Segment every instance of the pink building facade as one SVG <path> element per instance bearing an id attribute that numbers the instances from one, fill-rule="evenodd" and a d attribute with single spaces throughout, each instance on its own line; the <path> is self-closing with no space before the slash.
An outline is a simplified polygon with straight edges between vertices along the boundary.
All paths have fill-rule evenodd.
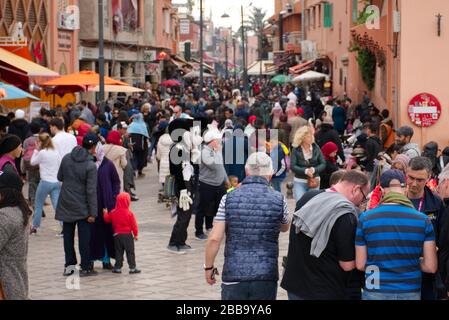
<path id="1" fill-rule="evenodd" d="M 374 0 L 370 2 L 377 13 L 377 19 L 366 21 L 359 19 L 366 3 L 360 0 L 331 0 L 326 3 L 316 0 L 305 0 L 305 28 L 306 38 L 316 46 L 316 57 L 328 62 L 333 88 L 334 95 L 341 95 L 346 92 L 356 103 L 360 102 L 364 92 L 367 91 L 372 101 L 380 110 L 389 109 L 396 126 L 409 125 L 415 129 L 414 141 L 422 145 L 432 140 L 438 142 L 441 149 L 449 144 L 449 139 L 444 129 L 449 121 L 449 95 L 445 70 L 449 70 L 449 62 L 446 57 L 449 53 L 449 26 L 443 22 L 439 24 L 438 15 L 449 16 L 449 2 L 442 0 L 405 0 L 391 1 Z M 420 123 L 412 123 L 409 110 L 419 110 L 408 106 L 414 97 L 424 93 L 430 94 L 436 97 L 441 105 L 441 114 L 435 118 L 431 127 L 422 128 Z M 368 50 L 376 57 L 375 74 L 371 91 L 363 80 L 355 48 Z M 327 5 L 331 6 L 330 17 Z M 429 109 L 421 110 L 435 110 L 432 105 Z"/>

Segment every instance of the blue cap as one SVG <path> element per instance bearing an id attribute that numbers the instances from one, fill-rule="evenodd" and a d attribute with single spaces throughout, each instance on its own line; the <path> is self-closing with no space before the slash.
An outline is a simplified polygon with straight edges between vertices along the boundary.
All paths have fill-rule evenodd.
<path id="1" fill-rule="evenodd" d="M 391 181 L 396 180 L 400 182 L 400 184 L 405 186 L 406 180 L 404 173 L 399 170 L 393 169 L 385 172 L 381 175 L 380 180 L 380 186 L 383 188 L 389 188 L 390 186 Z"/>
<path id="2" fill-rule="evenodd" d="M 97 135 L 93 133 L 87 133 L 83 138 L 83 146 L 88 149 L 89 149 L 95 146 L 99 143 L 99 139 Z"/>

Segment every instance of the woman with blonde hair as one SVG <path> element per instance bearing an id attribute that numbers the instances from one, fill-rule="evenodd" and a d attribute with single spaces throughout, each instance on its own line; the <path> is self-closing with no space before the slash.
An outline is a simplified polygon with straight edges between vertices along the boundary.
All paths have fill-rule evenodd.
<path id="1" fill-rule="evenodd" d="M 326 162 L 319 146 L 315 143 L 314 138 L 313 129 L 309 126 L 304 126 L 296 132 L 293 140 L 292 147 L 291 170 L 295 173 L 294 184 L 295 201 L 298 201 L 307 192 L 311 190 L 318 190 L 320 185 L 320 174 L 326 169 Z"/>
<path id="2" fill-rule="evenodd" d="M 31 166 L 39 166 L 40 177 L 41 179 L 37 188 L 35 198 L 35 209 L 33 221 L 30 233 L 33 234 L 37 233 L 37 229 L 40 227 L 44 202 L 48 195 L 50 195 L 51 201 L 54 209 L 56 209 L 61 188 L 61 185 L 58 179 L 58 172 L 61 161 L 60 153 L 54 148 L 51 137 L 48 133 L 41 133 L 37 142 L 37 147 L 31 158 Z"/>

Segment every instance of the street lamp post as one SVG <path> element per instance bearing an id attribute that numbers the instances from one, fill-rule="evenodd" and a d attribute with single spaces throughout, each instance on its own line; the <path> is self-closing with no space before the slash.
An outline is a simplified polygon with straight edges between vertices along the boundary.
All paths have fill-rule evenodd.
<path id="1" fill-rule="evenodd" d="M 234 72 L 234 85 L 235 83 L 237 78 L 236 57 L 236 41 L 234 37 L 232 38 L 233 46 L 233 56 Z"/>
<path id="2" fill-rule="evenodd" d="M 228 61 L 228 39 L 226 35 L 225 42 L 225 61 L 226 67 L 225 78 L 227 81 L 229 76 Z"/>
<path id="3" fill-rule="evenodd" d="M 225 79 L 228 80 L 229 76 L 229 71 L 228 67 L 229 63 L 228 58 L 228 39 L 227 34 L 226 32 L 225 39 L 225 51 L 226 49 L 225 56 L 225 61 L 226 65 L 225 72 Z M 222 19 L 229 18 L 231 17 L 226 13 L 224 13 L 221 17 Z M 230 28 L 231 38 L 232 36 L 232 25 Z"/>
<path id="4" fill-rule="evenodd" d="M 199 97 L 202 98 L 203 96 L 203 89 L 204 85 L 203 80 L 204 82 L 203 65 L 203 61 L 204 57 L 203 46 L 203 0 L 200 0 L 200 71 L 199 84 L 199 88 L 200 92 L 199 93 Z"/>
<path id="5" fill-rule="evenodd" d="M 99 10 L 98 14 L 99 50 L 99 57 L 98 61 L 99 65 L 99 91 L 100 111 L 104 114 L 105 87 L 104 78 L 105 74 L 104 63 L 104 32 L 103 17 L 104 7 L 103 0 L 98 0 L 98 10 Z"/>
<path id="6" fill-rule="evenodd" d="M 242 60 L 243 66 L 243 91 L 242 93 L 244 96 L 247 91 L 248 84 L 247 81 L 248 81 L 247 76 L 246 60 L 245 41 L 244 22 L 244 13 L 243 4 L 241 7 L 241 30 L 242 44 L 242 48 L 243 62 Z"/>

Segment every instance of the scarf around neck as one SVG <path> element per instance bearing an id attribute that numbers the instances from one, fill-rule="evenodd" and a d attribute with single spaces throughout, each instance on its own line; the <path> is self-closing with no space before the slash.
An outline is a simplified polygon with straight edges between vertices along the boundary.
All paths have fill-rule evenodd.
<path id="1" fill-rule="evenodd" d="M 400 193 L 395 192 L 391 192 L 384 196 L 380 202 L 381 205 L 388 204 L 396 204 L 405 206 L 410 208 L 415 209 L 415 208 L 412 202 L 404 195 Z"/>

